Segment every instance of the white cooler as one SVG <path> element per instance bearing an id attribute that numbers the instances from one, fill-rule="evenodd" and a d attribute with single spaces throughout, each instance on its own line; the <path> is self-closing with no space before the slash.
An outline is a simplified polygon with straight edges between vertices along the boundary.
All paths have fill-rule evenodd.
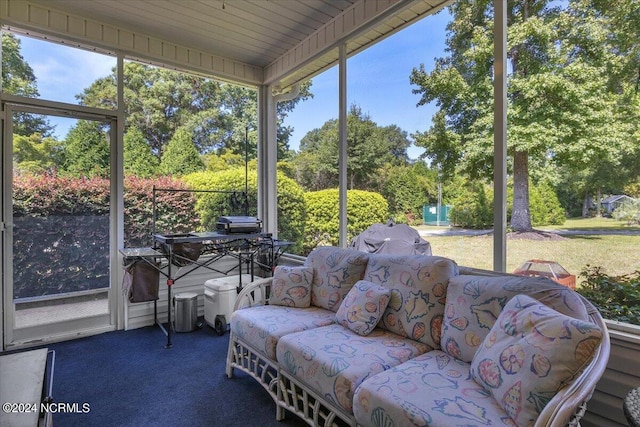
<path id="1" fill-rule="evenodd" d="M 207 280 L 204 284 L 204 291 L 205 301 L 204 308 L 205 313 L 204 318 L 208 325 L 214 328 L 219 335 L 223 335 L 226 331 L 237 297 L 237 289 L 240 283 L 240 276 L 234 275 Z M 242 286 L 251 282 L 251 274 L 241 274 Z"/>

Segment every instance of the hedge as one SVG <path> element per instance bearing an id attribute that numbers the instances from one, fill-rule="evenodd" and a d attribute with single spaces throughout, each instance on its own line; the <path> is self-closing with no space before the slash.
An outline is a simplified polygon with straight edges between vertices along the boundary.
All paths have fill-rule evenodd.
<path id="1" fill-rule="evenodd" d="M 332 245 L 337 246 L 339 242 L 339 189 L 328 189 L 314 192 L 308 192 L 304 194 L 307 210 L 303 248 L 303 253 L 307 254 L 316 247 L 320 245 Z M 389 209 L 388 204 L 384 197 L 377 193 L 358 190 L 348 190 L 347 195 L 347 237 L 349 241 L 373 224 L 378 223 L 385 223 L 389 217 Z"/>
<path id="2" fill-rule="evenodd" d="M 196 193 L 197 198 L 196 211 L 201 221 L 202 228 L 206 230 L 215 230 L 216 223 L 219 216 L 224 215 L 245 215 L 244 206 L 245 200 L 240 196 L 245 189 L 245 168 L 239 168 L 216 172 L 199 172 L 188 175 L 182 178 L 191 188 L 201 190 L 213 190 L 227 193 Z M 305 205 L 303 191 L 296 182 L 279 171 L 277 177 L 277 184 L 278 238 L 296 243 L 288 251 L 294 253 L 299 253 L 304 232 Z M 248 193 L 247 202 L 248 210 L 246 214 L 257 217 L 257 174 L 256 170 L 250 170 L 247 175 L 248 179 L 247 185 Z"/>
<path id="3" fill-rule="evenodd" d="M 124 183 L 124 212 L 125 234 L 125 247 L 139 247 L 152 246 L 154 229 L 153 220 L 153 188 L 165 190 L 188 190 L 187 185 L 180 181 L 169 176 L 154 178 L 148 178 L 126 177 Z M 186 191 L 156 191 L 156 214 L 155 233 L 183 233 L 197 230 L 200 226 L 200 221 L 195 214 L 195 197 L 193 193 Z"/>
<path id="4" fill-rule="evenodd" d="M 100 178 L 67 178 L 50 175 L 25 176 L 18 175 L 14 177 L 13 194 L 13 241 L 14 299 L 104 288 L 109 288 L 109 240 L 110 185 L 109 180 Z M 151 246 L 152 187 L 185 187 L 171 178 L 164 178 L 143 180 L 130 178 L 125 180 L 125 246 Z M 192 229 L 194 201 L 189 194 L 171 193 L 159 197 L 159 229 L 180 231 Z"/>

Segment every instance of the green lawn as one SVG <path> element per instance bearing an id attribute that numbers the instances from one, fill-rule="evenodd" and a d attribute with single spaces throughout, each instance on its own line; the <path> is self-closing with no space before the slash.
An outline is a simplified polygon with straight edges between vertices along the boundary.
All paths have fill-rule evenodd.
<path id="1" fill-rule="evenodd" d="M 640 269 L 640 236 L 618 235 L 578 235 L 574 236 L 565 236 L 560 240 L 525 240 L 507 239 L 507 271 L 512 272 L 523 262 L 530 259 L 552 260 L 559 263 L 572 274 L 578 275 L 586 265 L 603 267 L 606 274 L 617 275 L 631 273 Z M 455 260 L 460 265 L 491 270 L 493 269 L 493 235 L 475 237 L 457 236 L 441 236 L 429 235 L 424 238 L 431 243 L 433 254 L 448 257 Z M 639 227 L 628 227 L 623 223 L 607 218 L 595 218 L 593 219 L 572 219 L 556 229 L 577 230 L 639 230 Z M 421 230 L 435 230 L 437 227 L 420 226 Z M 539 227 L 547 230 L 553 227 Z M 579 276 L 576 282 L 580 283 Z"/>
<path id="2" fill-rule="evenodd" d="M 573 218 L 567 219 L 563 225 L 557 226 L 545 226 L 540 228 L 548 229 L 571 230 L 640 230 L 640 226 L 636 225 L 630 226 L 624 222 L 609 218 L 599 217 L 601 218 Z"/>

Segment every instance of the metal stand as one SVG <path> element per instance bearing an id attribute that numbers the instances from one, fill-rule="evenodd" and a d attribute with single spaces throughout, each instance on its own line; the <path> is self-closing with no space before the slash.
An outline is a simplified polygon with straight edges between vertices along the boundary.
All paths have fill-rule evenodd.
<path id="1" fill-rule="evenodd" d="M 212 232 L 194 233 L 170 235 L 157 234 L 153 236 L 156 243 L 161 247 L 162 251 L 152 248 L 130 248 L 119 250 L 126 261 L 131 259 L 142 260 L 150 264 L 166 277 L 167 293 L 167 329 L 158 321 L 157 298 L 154 302 L 154 325 L 158 325 L 167 337 L 165 348 L 168 349 L 172 347 L 171 337 L 172 333 L 171 315 L 172 307 L 172 287 L 178 279 L 201 267 L 225 275 L 238 268 L 239 275 L 239 284 L 237 288 L 238 292 L 243 288 L 241 279 L 243 267 L 246 263 L 247 271 L 253 279 L 255 265 L 265 268 L 272 272 L 279 258 L 292 243 L 283 241 L 276 241 L 267 233 L 235 234 L 224 234 Z M 201 261 L 199 256 L 196 260 L 189 259 L 177 253 L 174 249 L 174 245 L 180 243 L 202 243 L 201 256 L 205 258 Z M 237 257 L 238 262 L 235 266 L 226 271 L 215 268 L 213 264 L 225 256 Z M 173 265 L 181 265 L 186 263 L 190 264 L 188 268 L 179 274 L 173 271 Z M 263 253 L 266 257 L 266 262 L 255 261 Z M 159 259 L 164 260 L 159 267 L 155 262 Z"/>

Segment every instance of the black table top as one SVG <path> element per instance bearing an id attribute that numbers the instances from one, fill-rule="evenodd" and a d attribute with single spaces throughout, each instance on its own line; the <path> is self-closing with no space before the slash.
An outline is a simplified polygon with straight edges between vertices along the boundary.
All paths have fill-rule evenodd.
<path id="1" fill-rule="evenodd" d="M 160 243 L 167 244 L 183 243 L 192 242 L 190 243 L 209 241 L 223 241 L 245 239 L 266 238 L 271 237 L 271 233 L 230 233 L 208 232 L 195 232 L 191 233 L 163 234 L 156 234 L 153 236 L 154 240 Z"/>

